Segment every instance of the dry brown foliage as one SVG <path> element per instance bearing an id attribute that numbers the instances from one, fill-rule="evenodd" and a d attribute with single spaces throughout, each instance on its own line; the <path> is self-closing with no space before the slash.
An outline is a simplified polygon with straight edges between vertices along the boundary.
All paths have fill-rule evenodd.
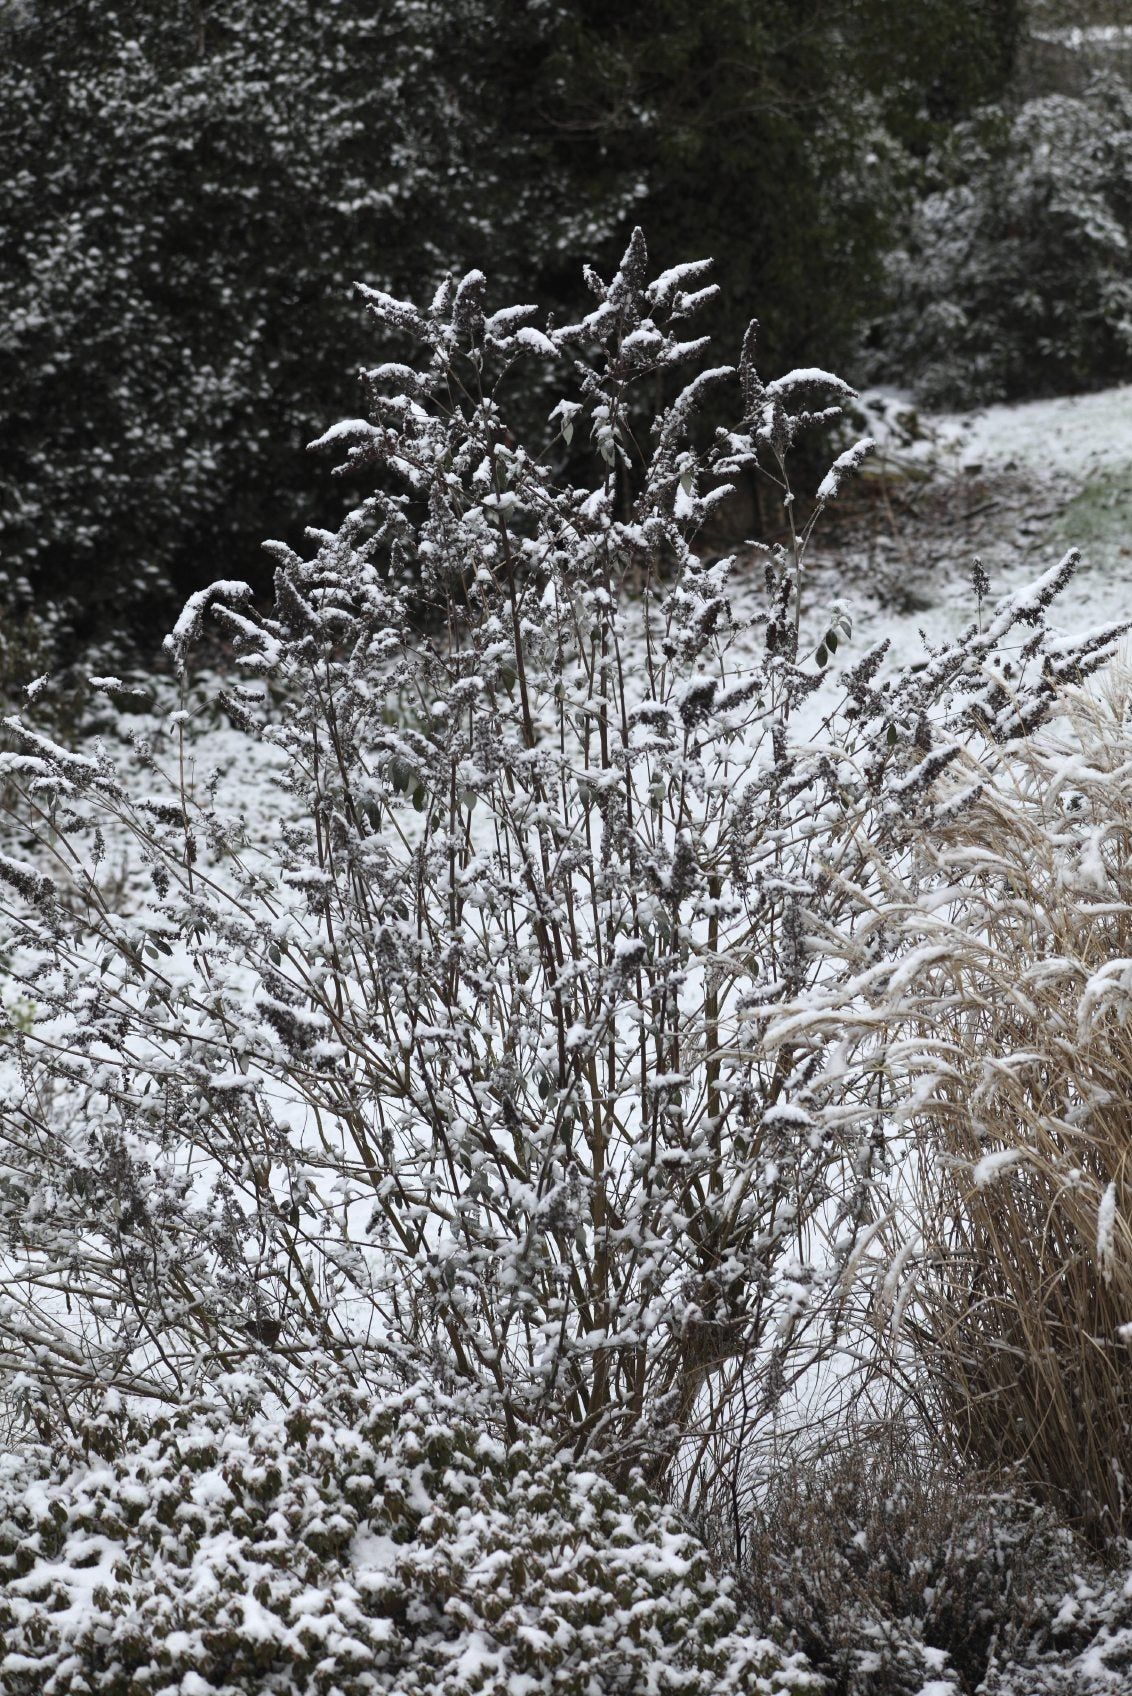
<path id="1" fill-rule="evenodd" d="M 901 974 L 900 997 L 920 1092 L 911 1151 L 896 1188 L 896 1207 L 914 1245 L 903 1281 L 887 1271 L 884 1295 L 903 1319 L 926 1412 L 956 1452 L 982 1469 L 1016 1472 L 1098 1543 L 1132 1528 L 1132 895 L 1132 678 L 1111 678 L 1104 696 L 1075 692 L 1058 727 L 1017 750 L 975 806 L 924 851 L 934 882 L 944 873 L 945 891 L 911 904 L 907 924 L 917 949 Z"/>
<path id="2" fill-rule="evenodd" d="M 759 1618 L 776 1619 L 791 1644 L 802 1648 L 826 1681 L 830 1696 L 917 1696 L 927 1686 L 975 1691 L 995 1666 L 1041 1639 L 1051 1600 L 1069 1583 L 1076 1545 L 1049 1514 L 994 1486 L 997 1481 L 965 1475 L 930 1456 L 906 1421 L 894 1420 L 886 1432 L 846 1432 L 844 1446 L 818 1463 L 783 1470 L 763 1500 L 746 1552 L 744 1579 Z"/>

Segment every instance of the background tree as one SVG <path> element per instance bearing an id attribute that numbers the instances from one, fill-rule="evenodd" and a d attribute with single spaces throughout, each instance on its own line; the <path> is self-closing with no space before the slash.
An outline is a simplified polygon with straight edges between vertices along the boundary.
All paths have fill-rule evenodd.
<path id="1" fill-rule="evenodd" d="M 5 28 L 4 133 L 8 183 L 4 212 L 0 371 L 6 396 L 3 538 L 8 571 L 28 573 L 47 593 L 71 592 L 96 624 L 119 619 L 127 608 L 189 587 L 218 562 L 251 556 L 266 530 L 286 529 L 310 503 L 300 451 L 328 410 L 339 408 L 358 349 L 348 288 L 357 273 L 394 283 L 442 270 L 454 250 L 486 240 L 478 209 L 492 195 L 482 178 L 472 193 L 464 164 L 474 112 L 436 72 L 439 61 L 455 65 L 478 8 L 456 6 L 263 4 L 100 7 L 83 0 L 63 11 L 12 13 Z"/>
<path id="2" fill-rule="evenodd" d="M 666 263 L 693 249 L 718 254 L 720 333 L 737 339 L 757 306 L 766 356 L 773 364 L 818 357 L 836 367 L 854 360 L 862 320 L 874 306 L 889 225 L 909 173 L 906 152 L 921 153 L 959 118 L 1000 96 L 1013 70 L 1019 27 L 1019 0 L 992 0 L 985 5 L 926 0 L 895 8 L 883 0 L 715 0 L 711 6 L 659 0 L 645 30 L 639 0 L 581 0 L 561 21 L 556 49 L 546 60 L 548 123 L 565 133 L 586 132 L 600 142 L 600 160 L 611 184 L 640 179 L 635 217 L 648 229 L 653 249 Z"/>
<path id="3" fill-rule="evenodd" d="M 1132 90 L 1120 77 L 1096 75 L 1080 94 L 1049 93 L 1026 100 L 1011 112 L 991 107 L 958 126 L 925 164 L 925 191 L 910 209 L 888 263 L 888 308 L 876 331 L 875 373 L 891 381 L 912 385 L 928 404 L 955 406 L 1063 393 L 1113 384 L 1132 375 Z"/>
<path id="4" fill-rule="evenodd" d="M 343 502 L 301 448 L 346 402 L 363 349 L 348 296 L 355 278 L 402 293 L 432 289 L 447 270 L 482 262 L 504 288 L 576 309 L 575 256 L 607 265 L 641 216 L 661 262 L 714 249 L 723 291 L 713 329 L 735 340 L 757 304 L 770 362 L 850 360 L 861 322 L 874 307 L 905 155 L 999 86 L 1011 67 L 1017 0 L 977 6 L 930 0 L 896 10 L 875 0 L 723 0 L 552 4 L 545 0 L 352 0 L 317 8 L 298 0 L 179 0 L 167 6 L 75 0 L 63 10 L 25 3 L 0 10 L 0 143 L 5 163 L 0 219 L 0 533 L 7 604 L 68 600 L 66 622 L 83 635 L 163 623 L 180 597 L 222 570 L 264 582 L 257 547 L 267 533 L 296 541 L 305 521 L 337 522 Z"/>

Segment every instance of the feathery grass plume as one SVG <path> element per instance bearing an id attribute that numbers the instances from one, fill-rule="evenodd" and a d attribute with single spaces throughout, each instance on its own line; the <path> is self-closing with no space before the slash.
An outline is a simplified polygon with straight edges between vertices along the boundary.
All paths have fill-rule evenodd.
<path id="1" fill-rule="evenodd" d="M 924 1398 L 957 1452 L 982 1468 L 1012 1468 L 1041 1496 L 1099 1541 L 1127 1534 L 1132 1524 L 1132 912 L 1132 749 L 1128 673 L 1120 672 L 1098 693 L 1070 690 L 1057 725 L 1014 748 L 994 783 L 952 824 L 920 845 L 919 860 L 932 892 L 912 905 L 903 927 L 910 958 L 899 987 L 920 1101 L 912 1122 L 918 1149 L 900 1205 L 920 1240 L 902 1299 L 914 1365 L 930 1375 Z"/>

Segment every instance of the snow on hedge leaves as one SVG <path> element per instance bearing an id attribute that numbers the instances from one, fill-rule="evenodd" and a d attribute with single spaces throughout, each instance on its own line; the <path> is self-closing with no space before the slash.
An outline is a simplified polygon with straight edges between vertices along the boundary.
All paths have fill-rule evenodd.
<path id="1" fill-rule="evenodd" d="M 7 1696 L 116 1696 L 139 1692 L 216 1696 L 232 1693 L 371 1693 L 558 1692 L 589 1696 L 609 1691 L 758 1696 L 818 1689 L 802 1662 L 759 1637 L 739 1615 L 730 1581 L 715 1576 L 705 1549 L 634 1478 L 623 1494 L 593 1472 L 573 1471 L 543 1439 L 505 1448 L 450 1399 L 425 1383 L 376 1395 L 335 1386 L 320 1400 L 276 1417 L 257 1409 L 260 1385 L 229 1379 L 215 1399 L 142 1428 L 110 1406 L 69 1449 L 10 1458 L 0 1470 L 0 1683 Z"/>

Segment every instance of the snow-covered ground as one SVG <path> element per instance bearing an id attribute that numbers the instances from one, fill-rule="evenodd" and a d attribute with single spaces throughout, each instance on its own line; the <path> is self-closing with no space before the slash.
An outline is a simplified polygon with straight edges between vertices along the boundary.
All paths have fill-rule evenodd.
<path id="1" fill-rule="evenodd" d="M 923 640 L 954 632 L 975 614 L 970 568 L 977 555 L 991 578 L 991 599 L 1021 587 L 1075 546 L 1083 559 L 1072 590 L 1052 616 L 1059 628 L 1077 630 L 1132 615 L 1132 385 L 1091 394 L 989 408 L 970 414 L 918 414 L 907 398 L 884 392 L 864 396 L 864 427 L 878 440 L 879 456 L 865 468 L 876 495 L 848 520 L 831 511 L 814 535 L 815 584 L 851 603 L 862 640 L 891 637 L 894 658 L 913 662 L 922 654 Z"/>
<path id="2" fill-rule="evenodd" d="M 1132 384 L 1094 393 L 1012 405 L 997 405 L 969 415 L 944 415 L 933 421 L 938 438 L 963 466 L 980 464 L 1005 468 L 1018 467 L 1038 476 L 1046 474 L 1078 478 L 1085 482 L 1109 469 L 1127 469 L 1132 462 Z"/>
<path id="3" fill-rule="evenodd" d="M 1122 617 L 1132 611 L 1132 385 L 1097 393 L 1011 407 L 993 407 L 970 419 L 951 422 L 961 465 L 979 464 L 1008 478 L 1016 474 L 1067 495 L 1048 524 L 1049 544 L 1079 547 L 1084 558 L 1079 580 L 1081 608 L 1096 617 Z"/>

